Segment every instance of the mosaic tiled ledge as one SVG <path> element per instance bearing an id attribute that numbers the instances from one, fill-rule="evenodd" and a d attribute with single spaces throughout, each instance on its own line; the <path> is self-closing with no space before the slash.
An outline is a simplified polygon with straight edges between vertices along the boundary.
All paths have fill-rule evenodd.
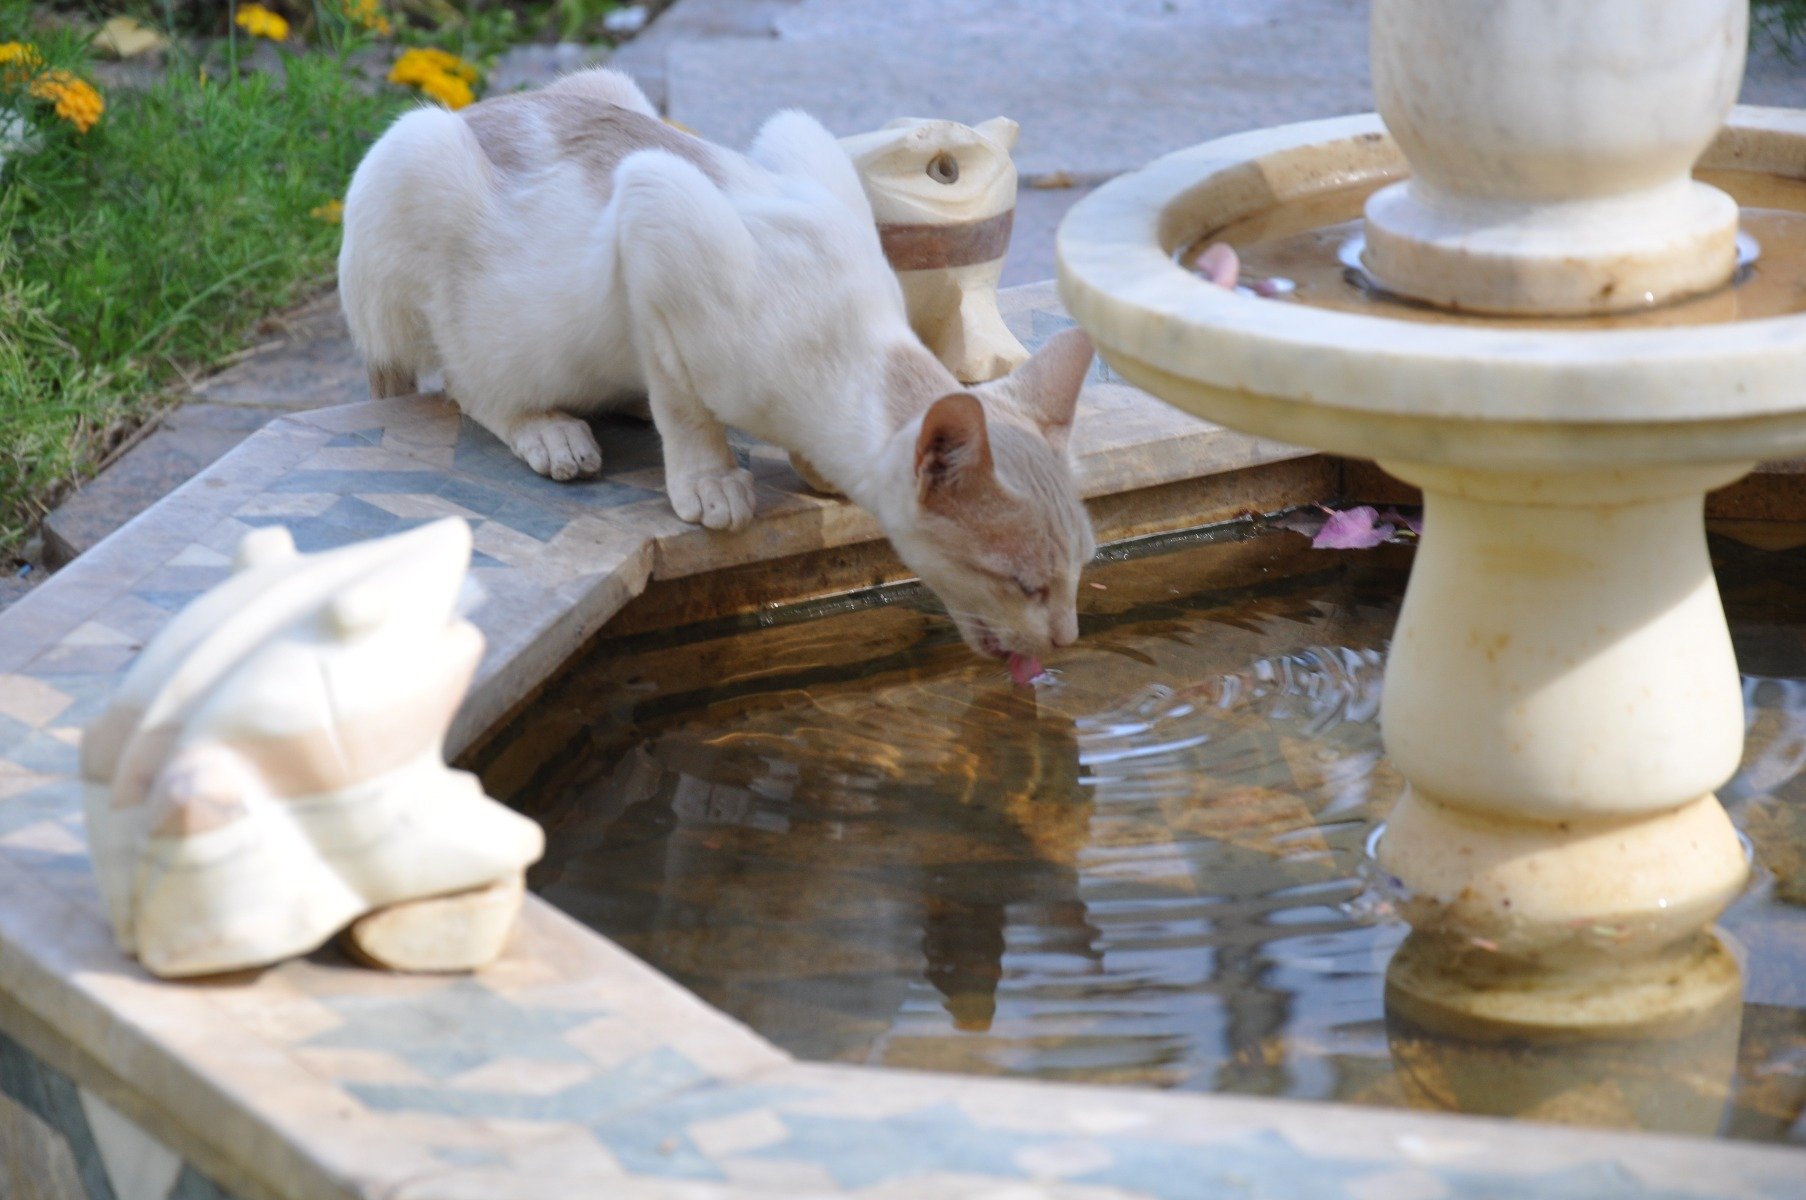
<path id="1" fill-rule="evenodd" d="M 1784 1149 L 1291 1102 L 981 1079 L 797 1062 L 598 935 L 532 898 L 505 959 L 474 977 L 404 977 L 354 968 L 330 951 L 274 969 L 180 985 L 152 980 L 113 947 L 87 861 L 74 774 L 79 733 L 143 643 L 187 601 L 222 578 L 239 539 L 254 526 L 285 523 L 303 549 L 321 549 L 452 513 L 472 521 L 488 653 L 453 734 L 454 752 L 494 723 L 623 605 L 652 585 L 777 560 L 772 576 L 877 537 L 871 520 L 845 505 L 805 494 L 775 451 L 746 448 L 760 485 L 760 520 L 740 536 L 709 535 L 675 521 L 661 495 L 655 448 L 643 431 L 608 430 L 606 478 L 571 486 L 540 480 L 440 400 L 419 398 L 329 409 L 278 421 L 0 615 L 0 1034 L 0 1149 L 29 1137 L 98 1146 L 105 1168 L 81 1163 L 65 1193 L 92 1200 L 227 1194 L 251 1200 L 639 1197 L 1249 1197 L 1366 1200 L 1797 1197 L 1806 1192 L 1806 1156 Z M 1218 506 L 1269 508 L 1327 495 L 1323 461 L 1192 421 L 1113 381 L 1101 368 L 1088 389 L 1076 438 L 1085 489 L 1117 532 L 1146 528 L 1150 504 L 1209 505 L 1171 490 L 1193 479 L 1229 480 Z M 1007 293 L 1006 316 L 1031 344 L 1067 325 L 1046 285 Z"/>

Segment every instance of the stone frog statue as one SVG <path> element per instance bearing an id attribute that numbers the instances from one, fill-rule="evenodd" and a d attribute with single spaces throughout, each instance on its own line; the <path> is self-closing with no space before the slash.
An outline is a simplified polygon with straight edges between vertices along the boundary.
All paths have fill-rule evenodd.
<path id="1" fill-rule="evenodd" d="M 81 758 L 88 836 L 96 874 L 119 945 L 156 975 L 180 977 L 260 966 L 312 951 L 353 921 L 352 946 L 385 966 L 468 970 L 496 956 L 520 906 L 522 873 L 544 850 L 540 827 L 485 796 L 475 777 L 444 765 L 442 740 L 484 648 L 481 634 L 455 611 L 472 547 L 467 523 L 452 517 L 395 536 L 302 556 L 282 528 L 259 529 L 243 541 L 235 574 L 188 606 L 150 642 L 83 739 Z"/>
<path id="2" fill-rule="evenodd" d="M 1010 238 L 1017 193 L 1017 173 L 1010 155 L 1020 127 L 1008 118 L 996 117 L 972 127 L 948 120 L 900 119 L 872 132 L 841 139 L 856 168 L 877 223 L 884 252 L 904 291 L 911 328 L 962 383 L 982 383 L 1004 376 L 1030 356 L 1006 326 L 997 305 L 997 290 Z"/>

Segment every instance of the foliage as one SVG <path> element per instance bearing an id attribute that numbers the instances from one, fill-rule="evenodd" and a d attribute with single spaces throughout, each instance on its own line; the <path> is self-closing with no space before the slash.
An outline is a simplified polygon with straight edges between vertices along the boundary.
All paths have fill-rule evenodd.
<path id="1" fill-rule="evenodd" d="M 487 62 L 507 48 L 524 41 L 608 41 L 604 18 L 629 0 L 343 0 L 344 7 L 334 14 L 330 0 L 258 0 L 257 5 L 284 19 L 298 40 L 327 44 L 322 28 L 362 9 L 373 17 L 361 27 L 380 36 L 393 36 L 407 45 L 437 45 L 475 62 Z M 104 0 L 107 14 L 122 13 L 191 37 L 226 37 L 235 12 L 254 3 L 249 0 Z M 89 17 L 95 0 L 51 0 L 52 6 Z M 663 8 L 671 0 L 653 0 L 651 9 Z"/>
<path id="2" fill-rule="evenodd" d="M 10 142 L 0 182 L 0 555 L 14 546 L 66 484 L 91 472 L 122 435 L 162 405 L 161 388 L 243 347 L 256 321 L 328 281 L 337 244 L 334 205 L 363 149 L 407 101 L 392 90 L 372 94 L 336 55 L 283 53 L 280 72 L 235 74 L 216 61 L 177 60 L 147 89 L 107 94 L 104 115 L 85 132 L 0 67 L 0 138 Z M 47 69 L 87 79 L 82 40 L 73 33 L 31 29 L 25 0 L 0 0 L 0 41 L 35 45 Z"/>
<path id="3" fill-rule="evenodd" d="M 1752 0 L 1752 22 L 1757 35 L 1770 37 L 1791 59 L 1806 40 L 1806 0 Z"/>
<path id="4" fill-rule="evenodd" d="M 126 417 L 130 397 L 144 390 L 144 373 L 127 364 L 115 372 L 86 364 L 50 316 L 53 305 L 46 282 L 26 278 L 19 268 L 17 251 L 9 234 L 17 219 L 16 204 L 10 195 L 0 200 L 0 553 L 13 546 L 36 518 L 43 501 L 80 466 L 90 462 L 106 451 L 110 434 Z"/>
<path id="5" fill-rule="evenodd" d="M 172 386 L 213 366 L 245 344 L 258 320 L 330 281 L 345 183 L 365 148 L 388 121 L 422 95 L 459 108 L 481 94 L 483 67 L 521 40 L 601 40 L 604 20 L 620 0 L 0 0 L 0 564 L 67 487 L 89 475 L 122 440 L 174 397 Z M 97 88 L 86 33 L 116 15 L 156 27 L 170 38 L 158 81 L 136 90 Z M 411 91 L 383 87 L 371 65 L 395 54 L 380 39 L 400 48 L 387 80 Z"/>

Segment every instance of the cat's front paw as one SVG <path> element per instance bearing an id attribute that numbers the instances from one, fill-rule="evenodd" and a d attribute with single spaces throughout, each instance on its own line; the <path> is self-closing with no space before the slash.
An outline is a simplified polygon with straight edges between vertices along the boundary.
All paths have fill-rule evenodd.
<path id="1" fill-rule="evenodd" d="M 512 450 L 538 473 L 560 481 L 593 476 L 600 472 L 602 464 L 601 451 L 587 422 L 562 414 L 542 414 L 521 419 L 512 429 L 510 441 Z"/>
<path id="2" fill-rule="evenodd" d="M 752 474 L 744 469 L 692 473 L 668 479 L 667 488 L 673 508 L 680 519 L 715 530 L 740 531 L 751 523 L 754 512 L 754 486 Z"/>

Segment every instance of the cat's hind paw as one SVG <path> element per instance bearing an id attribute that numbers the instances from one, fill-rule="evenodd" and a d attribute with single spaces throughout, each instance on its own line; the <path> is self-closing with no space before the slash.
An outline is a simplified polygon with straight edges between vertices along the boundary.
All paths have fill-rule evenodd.
<path id="1" fill-rule="evenodd" d="M 577 418 L 555 413 L 537 415 L 521 419 L 513 427 L 510 440 L 512 450 L 538 473 L 560 481 L 598 475 L 602 466 L 601 451 L 587 422 Z"/>
<path id="2" fill-rule="evenodd" d="M 740 531 L 751 523 L 754 513 L 754 483 L 750 471 L 737 469 L 702 472 L 667 479 L 667 489 L 673 508 L 680 519 L 713 530 Z"/>

